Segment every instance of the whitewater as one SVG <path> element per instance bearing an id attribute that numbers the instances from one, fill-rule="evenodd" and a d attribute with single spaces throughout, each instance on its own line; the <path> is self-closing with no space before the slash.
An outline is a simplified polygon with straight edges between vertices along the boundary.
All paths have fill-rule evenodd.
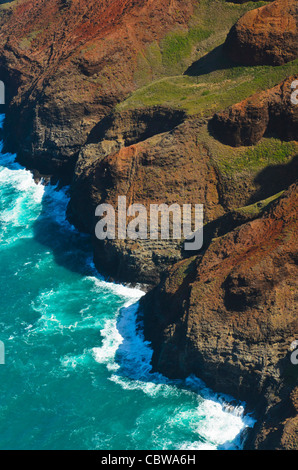
<path id="1" fill-rule="evenodd" d="M 93 264 L 90 237 L 80 233 L 66 221 L 65 215 L 68 202 L 68 188 L 60 189 L 50 185 L 36 184 L 31 173 L 15 162 L 15 155 L 0 152 L 0 339 L 5 345 L 5 365 L 0 365 L 0 449 L 55 449 L 150 450 L 241 449 L 246 429 L 254 424 L 252 417 L 245 413 L 245 404 L 236 402 L 233 398 L 213 393 L 197 378 L 192 376 L 183 381 L 169 380 L 158 373 L 152 374 L 150 364 L 152 350 L 137 326 L 136 314 L 139 300 L 144 293 L 140 288 L 131 288 L 109 282 L 98 274 Z"/>

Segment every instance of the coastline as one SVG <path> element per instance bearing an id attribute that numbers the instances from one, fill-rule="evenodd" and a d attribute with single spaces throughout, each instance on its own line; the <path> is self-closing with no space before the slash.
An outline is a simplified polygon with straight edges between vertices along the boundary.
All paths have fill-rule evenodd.
<path id="1" fill-rule="evenodd" d="M 115 327 L 120 320 L 120 331 L 124 336 L 124 340 L 119 351 L 119 344 L 118 331 L 114 340 L 109 336 L 111 325 L 106 323 L 107 335 L 103 334 L 103 343 L 101 347 L 92 351 L 97 363 L 107 367 L 111 374 L 110 380 L 117 386 L 124 390 L 140 390 L 146 395 L 161 396 L 171 394 L 175 397 L 177 393 L 176 389 L 185 388 L 184 382 L 170 381 L 159 374 L 154 376 L 148 375 L 150 366 L 149 362 L 142 363 L 142 357 L 149 358 L 152 353 L 144 343 L 142 338 L 138 341 L 137 326 L 134 321 L 134 311 L 129 312 L 131 325 L 126 324 L 128 319 L 126 313 L 115 320 Z M 224 427 L 228 425 L 225 416 L 231 415 L 231 437 L 241 425 L 242 419 L 249 424 L 251 419 L 247 416 L 242 415 L 242 409 L 236 410 L 234 415 L 234 409 L 230 407 L 228 415 L 224 415 L 227 406 L 221 395 L 217 395 L 207 389 L 204 393 L 204 387 L 198 379 L 190 378 L 186 382 L 186 396 L 192 390 L 199 395 L 205 397 L 207 408 L 200 411 L 207 413 L 207 426 L 208 420 L 221 419 L 223 423 L 221 432 L 227 431 Z M 39 320 L 37 327 L 27 329 L 27 334 L 35 336 L 43 331 L 47 331 L 55 326 L 56 321 L 51 320 L 51 313 L 48 317 L 43 310 L 49 303 L 48 295 L 54 291 L 44 293 L 46 305 L 40 296 L 42 302 L 37 311 L 41 313 L 44 323 Z M 67 355 L 63 357 L 62 364 L 68 374 L 78 368 L 83 360 L 83 356 L 73 357 Z M 112 290 L 118 294 L 128 288 L 119 284 L 113 284 Z M 116 353 L 124 358 L 120 361 L 123 372 L 117 372 L 119 365 L 119 357 L 116 361 Z M 101 289 L 107 283 L 102 279 L 98 279 L 97 288 Z M 120 309 L 129 310 L 131 299 Z M 69 331 L 67 326 L 60 322 L 57 328 L 65 328 L 65 332 Z M 211 420 L 211 428 L 206 428 L 207 436 L 211 436 L 212 424 Z M 185 450 L 194 448 L 190 443 L 185 445 Z M 140 358 L 141 348 L 145 348 Z M 190 416 L 194 411 L 190 409 Z M 61 199 L 58 195 L 57 202 Z M 42 216 L 47 218 L 46 213 Z M 58 220 L 62 217 L 60 213 Z M 137 296 L 141 295 L 138 291 Z"/>
<path id="2" fill-rule="evenodd" d="M 224 393 L 244 402 L 258 420 L 246 436 L 245 450 L 289 450 L 298 449 L 298 365 L 293 361 L 298 335 L 297 305 L 298 157 L 298 92 L 297 1 L 277 0 L 268 3 L 216 0 L 97 1 L 19 0 L 0 5 L 0 74 L 6 89 L 6 119 L 0 133 L 6 151 L 16 154 L 17 164 L 31 173 L 23 185 L 16 175 L 3 174 L 3 305 L 6 292 L 25 291 L 30 302 L 22 304 L 22 315 L 8 295 L 6 310 L 16 312 L 16 331 L 6 341 L 24 336 L 33 349 L 25 349 L 37 378 L 41 360 L 49 367 L 47 379 L 56 394 L 54 358 L 61 366 L 59 372 L 71 389 L 84 375 L 90 404 L 94 402 L 94 383 L 105 390 L 104 415 L 109 417 L 109 408 L 123 399 L 123 413 L 116 408 L 124 430 L 131 429 L 132 439 L 116 428 L 125 445 L 131 446 L 135 436 L 146 443 L 129 415 L 129 405 L 136 423 L 141 423 L 152 446 L 156 442 L 147 425 L 152 415 L 158 429 L 159 409 L 149 402 L 155 396 L 166 416 L 159 438 L 164 446 L 193 444 L 197 432 L 192 420 L 204 421 L 204 410 L 214 428 L 206 431 L 208 445 L 226 447 L 219 434 L 226 435 L 223 423 L 229 422 L 234 432 L 242 427 L 239 420 L 234 423 L 216 407 L 196 403 L 195 396 L 185 393 L 183 386 L 197 376 L 215 395 Z M 119 196 L 149 212 L 150 205 L 172 207 L 204 205 L 204 243 L 200 250 L 186 253 L 180 240 L 146 239 L 139 235 L 141 224 L 134 226 L 136 239 L 95 237 L 96 208 L 103 204 L 113 208 L 114 218 L 119 210 Z M 73 395 L 71 417 L 75 417 L 79 393 Z M 58 343 L 52 356 L 48 331 Z M 150 400 L 133 400 L 133 394 L 141 392 Z M 8 246 L 19 238 L 22 251 Z M 109 447 L 109 419 L 105 419 L 107 443 Z M 129 290 L 138 303 L 131 309 Z M 35 338 L 42 353 L 33 354 Z M 186 440 L 177 439 L 179 425 Z M 87 407 L 92 431 L 92 407 Z M 36 269 L 29 258 L 32 246 Z M 43 333 L 48 356 L 43 356 Z M 64 334 L 70 350 L 63 349 Z M 15 271 L 10 271 L 11 261 L 16 263 Z M 19 269 L 17 257 L 21 259 L 23 271 Z M 36 199 L 29 198 L 37 187 Z M 90 349 L 88 331 L 94 343 Z M 167 442 L 167 430 L 174 432 Z M 220 417 L 219 433 L 215 417 Z M 121 316 L 120 305 L 128 315 Z"/>

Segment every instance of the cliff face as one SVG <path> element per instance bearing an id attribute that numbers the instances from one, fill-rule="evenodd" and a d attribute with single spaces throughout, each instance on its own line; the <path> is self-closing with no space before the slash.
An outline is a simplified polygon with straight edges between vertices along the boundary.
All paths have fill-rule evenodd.
<path id="1" fill-rule="evenodd" d="M 297 448 L 297 366 L 291 366 L 289 348 L 298 335 L 297 306 L 297 183 L 289 187 L 296 179 L 298 157 L 291 159 L 297 152 L 298 107 L 291 102 L 291 84 L 298 76 L 293 75 L 278 85 L 238 103 L 212 117 L 214 111 L 250 95 L 250 81 L 266 81 L 259 69 L 247 78 L 247 68 L 232 69 L 218 46 L 240 10 L 224 2 L 214 2 L 225 22 L 229 14 L 228 29 L 217 31 L 218 21 L 198 22 L 189 26 L 197 0 L 15 0 L 0 8 L 0 75 L 6 84 L 8 108 L 5 126 L 6 150 L 17 151 L 20 162 L 40 173 L 55 176 L 71 183 L 71 196 L 67 216 L 80 230 L 94 235 L 96 223 L 95 210 L 99 204 L 108 203 L 117 209 L 119 196 L 126 196 L 128 205 L 139 202 L 149 211 L 150 204 L 203 204 L 205 213 L 204 249 L 193 256 L 185 253 L 180 240 L 94 240 L 94 258 L 98 270 L 116 280 L 157 286 L 141 302 L 146 337 L 153 343 L 153 367 L 171 377 L 196 374 L 217 390 L 246 400 L 258 412 L 259 422 L 246 444 L 252 448 Z M 235 62 L 252 65 L 283 64 L 297 57 L 297 1 L 277 0 L 269 5 L 245 14 L 232 29 L 223 48 Z M 133 100 L 135 108 L 115 106 L 135 90 L 138 59 L 149 45 L 156 44 L 170 31 L 175 32 L 168 42 L 167 61 L 180 57 L 187 50 L 196 57 L 204 50 L 216 49 L 202 59 L 201 77 L 173 77 L 172 81 L 158 80 L 154 87 L 145 87 L 145 105 Z M 275 83 L 296 72 L 295 63 L 287 65 Z M 213 2 L 201 2 L 202 11 L 208 16 Z M 185 102 L 197 111 L 192 116 L 182 109 Z M 163 94 L 157 106 L 150 93 Z M 270 85 L 258 86 L 254 83 L 253 90 L 261 90 Z M 213 98 L 224 105 L 214 107 Z M 246 89 L 239 99 L 238 88 Z M 205 104 L 197 107 L 191 101 Z"/>
<path id="2" fill-rule="evenodd" d="M 174 26 L 186 24 L 192 12 L 192 0 L 141 1 L 137 0 L 90 0 L 21 0 L 0 11 L 0 74 L 6 85 L 9 104 L 6 123 L 7 149 L 18 152 L 20 161 L 30 167 L 47 174 L 70 175 L 81 146 L 98 120 L 106 114 L 122 99 L 135 88 L 134 75 L 138 55 L 146 45 L 159 40 Z"/>
<path id="3" fill-rule="evenodd" d="M 68 214 L 71 221 L 82 230 L 94 234 L 96 222 L 95 209 L 100 203 L 108 203 L 117 209 L 119 196 L 127 196 L 127 206 L 139 203 L 145 205 L 149 217 L 151 204 L 205 204 L 205 220 L 210 221 L 224 213 L 220 200 L 220 193 L 218 176 L 205 148 L 197 140 L 197 132 L 202 124 L 196 119 L 185 119 L 185 113 L 161 107 L 156 107 L 113 114 L 98 126 L 92 138 L 96 141 L 85 146 L 81 152 L 76 166 Z M 147 284 L 156 284 L 167 267 L 182 258 L 181 240 L 108 240 L 103 242 L 94 239 L 95 264 L 114 278 L 129 282 L 143 282 Z"/>
<path id="4" fill-rule="evenodd" d="M 297 295 L 297 266 L 298 256 L 296 239 L 297 229 L 297 183 L 273 201 L 269 201 L 256 219 L 250 220 L 250 209 L 245 210 L 249 220 L 222 237 L 213 239 L 202 254 L 175 264 L 164 282 L 145 297 L 141 304 L 143 314 L 146 339 L 152 342 L 154 351 L 153 368 L 171 377 L 184 376 L 195 374 L 202 378 L 209 386 L 245 400 L 262 415 L 262 423 L 248 442 L 256 448 L 297 448 L 297 408 L 295 399 L 297 392 L 297 367 L 290 363 L 290 345 L 296 339 L 298 324 L 296 311 Z"/>
<path id="5" fill-rule="evenodd" d="M 276 0 L 276 1 L 260 8 L 251 11 L 247 13 L 234 25 L 229 34 L 225 43 L 225 51 L 232 60 L 239 64 L 252 65 L 279 65 L 293 60 L 298 57 L 298 6 L 296 0 Z"/>
<path id="6" fill-rule="evenodd" d="M 105 203 L 111 204 L 118 211 L 118 196 L 127 196 L 127 206 L 138 203 L 145 206 L 149 216 L 151 204 L 193 204 L 204 204 L 204 221 L 210 228 L 221 224 L 230 228 L 235 226 L 234 216 L 218 219 L 231 210 L 273 195 L 294 181 L 298 160 L 288 161 L 288 165 L 272 166 L 271 174 L 262 176 L 257 169 L 249 172 L 249 159 L 242 172 L 226 173 L 219 163 L 220 151 L 228 152 L 223 145 L 221 149 L 209 147 L 204 140 L 209 120 L 186 116 L 185 112 L 162 106 L 149 107 L 111 113 L 94 127 L 86 145 L 82 149 L 75 167 L 67 218 L 79 229 L 94 236 L 94 258 L 99 271 L 119 281 L 156 285 L 170 266 L 187 255 L 180 240 L 109 240 L 101 241 L 95 238 L 95 227 L 99 219 L 95 214 L 96 206 Z M 282 111 L 279 120 L 290 136 L 291 131 L 295 139 L 295 106 L 288 107 L 291 78 L 283 84 L 264 93 L 267 108 L 273 108 L 269 102 L 269 97 L 274 98 L 276 116 L 280 105 Z M 242 136 L 242 124 L 237 115 L 231 128 Z M 250 119 L 246 126 L 247 130 L 260 130 L 259 122 Z M 228 156 L 230 164 L 235 160 L 235 166 L 242 155 Z M 226 138 L 234 135 L 223 126 L 222 133 Z M 261 102 L 258 95 L 254 102 Z M 239 213 L 236 217 L 238 223 Z"/>
<path id="7" fill-rule="evenodd" d="M 283 140 L 295 140 L 298 135 L 298 106 L 291 99 L 293 92 L 292 84 L 298 79 L 298 75 L 288 78 L 280 84 L 273 88 L 264 92 L 256 94 L 240 103 L 234 105 L 221 113 L 217 113 L 211 122 L 211 126 L 218 137 L 224 143 L 233 146 L 254 145 L 267 133 L 271 133 Z"/>

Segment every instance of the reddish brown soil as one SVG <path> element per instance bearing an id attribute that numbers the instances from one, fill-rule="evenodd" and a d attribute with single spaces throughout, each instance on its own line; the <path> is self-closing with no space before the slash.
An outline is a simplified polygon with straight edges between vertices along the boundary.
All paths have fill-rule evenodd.
<path id="1" fill-rule="evenodd" d="M 142 308 L 144 313 L 146 338 L 152 342 L 154 348 L 153 365 L 159 371 L 171 377 L 176 377 L 196 374 L 214 388 L 244 399 L 263 415 L 254 435 L 249 442 L 255 448 L 298 448 L 297 409 L 297 366 L 292 365 L 290 359 L 290 345 L 297 337 L 298 330 L 297 309 L 298 261 L 297 240 L 298 220 L 297 216 L 298 198 L 297 183 L 275 202 L 271 204 L 259 218 L 249 222 L 214 240 L 202 255 L 185 260 L 175 265 L 163 283 L 144 298 Z"/>

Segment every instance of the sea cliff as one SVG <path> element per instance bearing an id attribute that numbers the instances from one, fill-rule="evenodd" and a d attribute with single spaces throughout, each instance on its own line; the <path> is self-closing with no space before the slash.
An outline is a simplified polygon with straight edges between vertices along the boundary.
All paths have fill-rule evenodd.
<path id="1" fill-rule="evenodd" d="M 67 218 L 80 230 L 93 236 L 94 260 L 98 269 L 113 280 L 135 284 L 143 283 L 149 292 L 142 300 L 139 313 L 146 337 L 154 349 L 152 368 L 172 378 L 195 374 L 216 390 L 246 400 L 259 420 L 246 441 L 246 447 L 254 449 L 298 449 L 297 366 L 290 362 L 290 345 L 298 336 L 297 311 L 297 154 L 298 107 L 292 100 L 292 84 L 298 80 L 297 5 L 296 0 L 278 0 L 261 4 L 215 0 L 145 0 L 90 1 L 76 0 L 14 0 L 0 4 L 0 77 L 6 84 L 5 150 L 17 153 L 19 161 L 37 175 L 71 187 Z M 186 253 L 181 242 L 170 240 L 98 240 L 94 234 L 96 222 L 95 209 L 101 203 L 117 204 L 118 195 L 126 196 L 129 203 L 154 204 L 204 204 L 204 246 L 199 253 Z"/>

